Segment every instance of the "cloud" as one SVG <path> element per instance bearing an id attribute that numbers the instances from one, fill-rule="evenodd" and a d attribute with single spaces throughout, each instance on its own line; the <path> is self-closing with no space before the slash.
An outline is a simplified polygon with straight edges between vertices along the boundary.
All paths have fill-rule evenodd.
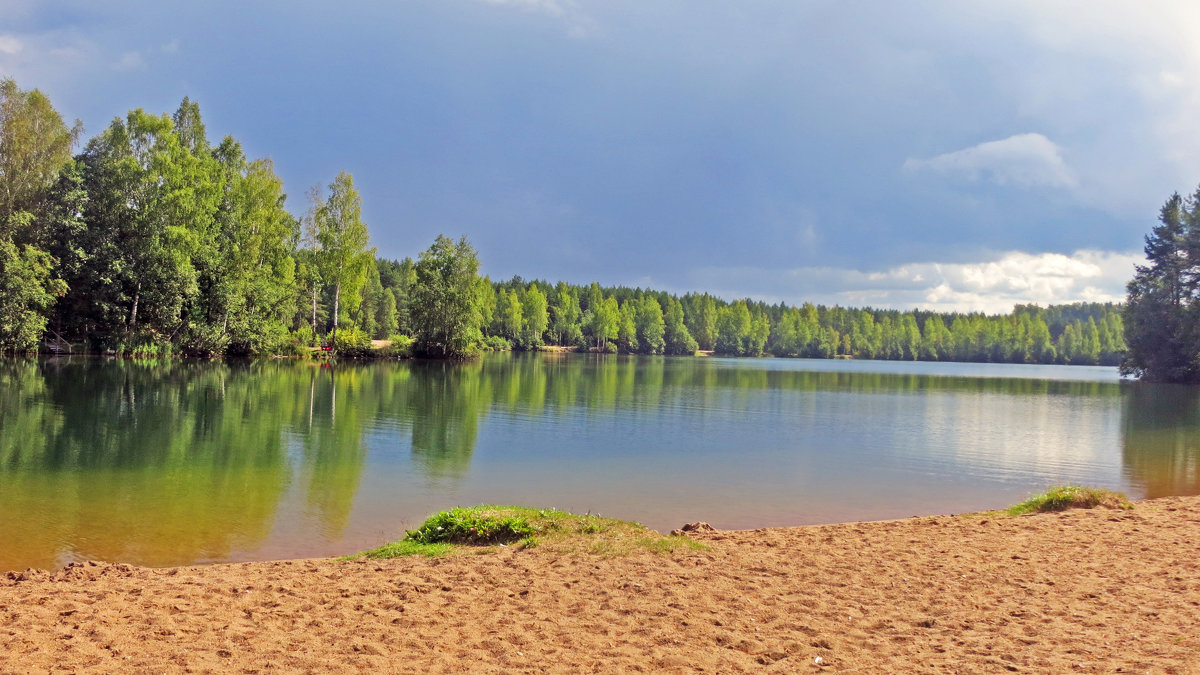
<path id="1" fill-rule="evenodd" d="M 964 175 L 973 181 L 983 176 L 1001 185 L 1010 184 L 1066 188 L 1073 187 L 1078 183 L 1074 173 L 1063 159 L 1061 147 L 1040 133 L 1025 133 L 994 141 L 990 141 L 928 159 L 908 158 L 902 167 L 907 171 L 929 170 L 940 173 Z"/>
<path id="2" fill-rule="evenodd" d="M 161 45 L 160 50 L 164 53 L 169 54 L 173 54 L 179 51 L 180 42 L 177 37 L 168 43 Z"/>
<path id="3" fill-rule="evenodd" d="M 970 13 L 994 26 L 1013 26 L 1030 40 L 1023 49 L 1004 42 L 1005 60 L 994 62 L 1005 74 L 1005 100 L 1015 105 L 1021 116 L 1067 147 L 1080 184 L 1078 197 L 1127 218 L 1152 211 L 1171 190 L 1188 190 L 1200 175 L 1200 135 L 1195 133 L 1195 121 L 1200 114 L 1200 41 L 1192 38 L 1200 32 L 1200 4 L 1175 0 L 1012 0 L 1005 2 L 972 4 Z"/>
<path id="4" fill-rule="evenodd" d="M 1096 302 L 1123 302 L 1126 282 L 1132 277 L 1134 265 L 1143 261 L 1142 254 L 1080 249 L 1071 254 L 1010 251 L 988 261 L 961 263 L 917 262 L 872 272 L 830 267 L 808 267 L 785 270 L 765 270 L 750 268 L 708 268 L 696 273 L 707 288 L 723 289 L 716 294 L 726 298 L 749 297 L 766 301 L 795 304 L 810 301 L 818 303 L 902 309 L 919 308 L 940 311 L 1006 313 L 1016 304 L 1061 304 L 1081 301 Z"/>
<path id="5" fill-rule="evenodd" d="M 11 55 L 15 55 L 21 51 L 23 47 L 22 41 L 10 34 L 0 35 L 0 53 Z"/>

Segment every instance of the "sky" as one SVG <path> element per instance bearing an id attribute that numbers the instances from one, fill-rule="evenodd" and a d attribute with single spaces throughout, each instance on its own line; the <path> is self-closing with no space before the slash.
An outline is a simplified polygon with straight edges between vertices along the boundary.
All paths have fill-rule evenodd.
<path id="1" fill-rule="evenodd" d="M 45 92 L 64 117 L 81 119 L 89 137 L 131 109 L 173 112 L 185 95 L 198 102 L 211 139 L 234 135 L 252 157 L 271 157 L 286 185 L 289 210 L 303 214 L 306 190 L 349 170 L 363 198 L 363 213 L 380 256 L 415 256 L 440 233 L 469 238 L 492 279 L 523 278 L 635 286 L 779 302 L 1006 313 L 1013 304 L 1120 300 L 1160 206 L 1174 192 L 1193 193 L 1200 173 L 1200 3 L 1157 0 L 867 0 L 851 3 L 828 0 L 467 0 L 162 2 L 158 0 L 0 0 L 0 75 Z"/>

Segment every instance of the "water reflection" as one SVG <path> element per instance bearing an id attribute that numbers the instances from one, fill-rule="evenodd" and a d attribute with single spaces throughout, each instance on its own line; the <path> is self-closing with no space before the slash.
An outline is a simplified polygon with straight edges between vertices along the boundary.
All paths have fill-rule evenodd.
<path id="1" fill-rule="evenodd" d="M 344 551 L 372 543 L 399 520 L 455 503 L 504 500 L 566 505 L 579 494 L 617 514 L 658 523 L 645 513 L 667 513 L 666 525 L 717 505 L 737 526 L 876 517 L 981 508 L 1062 478 L 1120 485 L 1122 470 L 1136 496 L 1200 492 L 1200 394 L 1190 389 L 1122 384 L 1104 370 L 1094 379 L 1055 379 L 1063 370 L 1006 370 L 1000 378 L 973 364 L 959 377 L 946 365 L 869 368 L 871 364 L 811 364 L 792 360 L 741 361 L 574 355 L 499 355 L 468 363 L 415 362 L 326 366 L 308 362 L 135 362 L 96 359 L 0 360 L 0 570 L 31 565 L 51 567 L 82 557 L 159 565 Z"/>
<path id="2" fill-rule="evenodd" d="M 467 473 L 477 440 L 479 424 L 492 397 L 491 378 L 482 377 L 482 368 L 479 362 L 451 363 L 414 363 L 410 383 L 405 394 L 405 407 L 397 411 L 412 425 L 412 453 L 417 464 L 426 475 L 437 478 L 458 477 Z M 512 382 L 519 382 L 519 377 L 513 377 Z"/>
<path id="3" fill-rule="evenodd" d="M 0 417 L 3 421 L 0 479 L 0 513 L 4 514 L 0 567 L 7 563 L 53 565 L 68 557 L 137 561 L 156 566 L 184 560 L 225 560 L 231 551 L 262 539 L 269 532 L 278 501 L 290 482 L 280 429 L 288 411 L 281 382 L 265 393 L 262 381 L 242 367 L 136 363 L 89 360 L 39 362 L 0 361 Z"/>
<path id="4" fill-rule="evenodd" d="M 1122 456 L 1130 479 L 1143 488 L 1147 497 L 1200 494 L 1200 392 L 1197 388 L 1178 385 L 1152 385 L 1139 384 L 1129 386 L 1123 402 L 1123 437 Z"/>

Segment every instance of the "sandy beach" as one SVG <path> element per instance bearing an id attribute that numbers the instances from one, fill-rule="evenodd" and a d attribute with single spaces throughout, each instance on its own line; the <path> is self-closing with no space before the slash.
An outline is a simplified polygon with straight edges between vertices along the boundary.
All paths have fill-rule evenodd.
<path id="1" fill-rule="evenodd" d="M 1182 497 L 1140 502 L 1133 511 L 1085 510 L 1020 517 L 952 516 L 794 528 L 696 533 L 708 549 L 612 557 L 508 547 L 486 555 L 385 560 L 303 560 L 159 569 L 102 563 L 78 563 L 62 570 L 13 572 L 0 577 L 0 673 L 63 671 L 102 672 L 673 672 L 1200 673 L 1200 497 Z"/>

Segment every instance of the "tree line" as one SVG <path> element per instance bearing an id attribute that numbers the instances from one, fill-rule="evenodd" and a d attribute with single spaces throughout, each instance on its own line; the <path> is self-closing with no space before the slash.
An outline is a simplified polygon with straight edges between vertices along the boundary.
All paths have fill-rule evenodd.
<path id="1" fill-rule="evenodd" d="M 10 79 L 0 81 L 0 352 L 79 344 L 88 350 L 132 354 L 241 355 L 303 353 L 307 347 L 326 344 L 347 353 L 369 353 L 370 339 L 387 339 L 419 356 L 460 357 L 485 349 L 530 350 L 556 344 L 601 352 L 684 355 L 703 350 L 730 355 L 1116 365 L 1126 348 L 1120 307 L 1109 304 L 1019 306 L 1004 316 L 769 304 L 748 300 L 728 301 L 705 294 L 674 295 L 648 289 L 480 278 L 478 255 L 465 239 L 439 238 L 415 259 L 391 260 L 378 257 L 361 216 L 362 200 L 349 173 L 339 173 L 325 189 L 310 189 L 302 215 L 294 216 L 271 160 L 248 158 L 233 136 L 210 142 L 197 104 L 185 98 L 174 114 L 152 115 L 138 108 L 115 120 L 75 153 L 83 132 L 78 121 L 69 126 L 41 92 L 22 90 Z"/>
<path id="2" fill-rule="evenodd" d="M 665 292 L 621 287 L 580 286 L 565 283 L 527 282 L 518 278 L 488 285 L 483 292 L 484 341 L 498 348 L 535 349 L 545 344 L 564 345 L 596 351 L 645 354 L 692 354 L 701 349 L 723 355 L 869 359 L 1101 365 L 1116 365 L 1125 349 L 1121 308 L 1116 304 L 1084 303 L 1046 307 L 1019 305 L 1008 315 L 990 316 L 979 313 L 945 313 L 833 307 L 805 303 L 799 307 L 746 300 L 730 302 L 705 294 L 672 295 Z"/>

